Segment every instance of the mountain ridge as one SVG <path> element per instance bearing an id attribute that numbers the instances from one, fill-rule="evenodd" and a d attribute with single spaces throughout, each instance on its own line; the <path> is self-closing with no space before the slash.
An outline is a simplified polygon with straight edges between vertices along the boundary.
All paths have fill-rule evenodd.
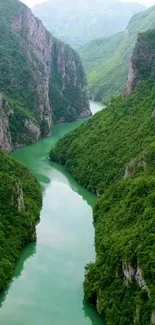
<path id="1" fill-rule="evenodd" d="M 140 11 L 146 9 L 142 5 L 134 3 L 123 3 L 119 1 L 97 1 L 99 2 L 87 1 L 83 2 L 79 0 L 75 2 L 67 0 L 60 0 L 58 1 L 48 1 L 45 3 L 36 6 L 32 8 L 34 14 L 40 18 L 43 21 L 47 28 L 49 30 L 57 37 L 77 48 L 81 45 L 93 39 L 98 38 L 102 36 L 108 36 L 114 34 L 114 33 L 124 29 L 129 20 L 133 14 Z"/>

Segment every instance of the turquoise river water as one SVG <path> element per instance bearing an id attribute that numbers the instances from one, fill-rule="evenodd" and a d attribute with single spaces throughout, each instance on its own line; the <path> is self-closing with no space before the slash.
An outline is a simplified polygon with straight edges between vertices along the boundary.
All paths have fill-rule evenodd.
<path id="1" fill-rule="evenodd" d="M 88 306 L 83 300 L 83 295 L 82 284 L 84 277 L 84 268 L 87 263 L 94 260 L 95 256 L 94 245 L 94 231 L 92 221 L 92 207 L 95 202 L 96 197 L 78 185 L 62 166 L 49 162 L 48 155 L 50 149 L 62 136 L 82 123 L 82 120 L 71 123 L 61 124 L 53 128 L 50 137 L 40 140 L 36 144 L 19 149 L 13 152 L 12 156 L 26 165 L 34 173 L 41 183 L 43 190 L 43 206 L 41 214 L 40 222 L 37 226 L 37 242 L 29 245 L 23 250 L 15 269 L 13 278 L 9 286 L 5 292 L 0 295 L 0 325 L 101 325 L 103 322 L 94 309 Z M 91 102 L 91 108 L 93 113 L 101 109 L 101 105 L 96 103 Z"/>

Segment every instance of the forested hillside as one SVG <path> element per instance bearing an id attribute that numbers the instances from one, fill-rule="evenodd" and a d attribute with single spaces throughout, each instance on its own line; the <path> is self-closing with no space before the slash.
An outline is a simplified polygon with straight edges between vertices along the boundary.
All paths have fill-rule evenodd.
<path id="1" fill-rule="evenodd" d="M 0 151 L 0 291 L 5 288 L 12 275 L 16 262 L 20 255 L 22 249 L 24 245 L 32 241 L 36 240 L 36 224 L 39 218 L 42 203 L 41 190 L 39 183 L 37 181 L 31 174 L 26 167 L 22 165 L 6 154 Z"/>
<path id="2" fill-rule="evenodd" d="M 130 96 L 114 98 L 110 105 L 90 119 L 81 126 L 61 139 L 56 146 L 50 153 L 50 158 L 55 161 L 64 165 L 77 181 L 92 192 L 100 196 L 94 208 L 95 246 L 97 255 L 95 263 L 89 264 L 86 268 L 84 287 L 85 298 L 91 305 L 95 306 L 108 325 L 149 325 L 155 323 L 155 229 L 155 131 L 155 87 L 154 83 L 155 77 L 155 30 L 139 36 L 132 58 L 133 80 L 135 75 L 137 83 Z"/>
<path id="3" fill-rule="evenodd" d="M 102 38 L 91 42 L 82 47 L 79 52 L 83 60 L 84 66 L 86 70 L 88 79 L 89 90 L 90 98 L 100 101 L 102 100 L 105 103 L 109 102 L 111 96 L 116 96 L 123 92 L 126 84 L 128 74 L 129 62 L 131 55 L 133 49 L 135 45 L 138 33 L 155 28 L 155 6 L 154 6 L 132 17 L 125 31 L 126 32 L 119 33 L 109 38 Z"/>

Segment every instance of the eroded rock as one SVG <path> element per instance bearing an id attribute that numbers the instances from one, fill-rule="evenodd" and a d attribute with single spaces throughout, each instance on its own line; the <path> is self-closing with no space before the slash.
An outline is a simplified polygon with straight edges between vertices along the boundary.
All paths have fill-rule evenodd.
<path id="1" fill-rule="evenodd" d="M 20 212 L 22 211 L 25 210 L 25 206 L 24 199 L 23 190 L 21 185 L 20 182 L 16 182 L 14 185 L 13 190 L 13 203 L 17 209 L 19 213 Z"/>

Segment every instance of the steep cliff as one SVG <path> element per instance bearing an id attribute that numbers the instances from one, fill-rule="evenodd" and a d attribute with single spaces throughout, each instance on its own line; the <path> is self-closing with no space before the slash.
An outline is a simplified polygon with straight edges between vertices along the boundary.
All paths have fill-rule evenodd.
<path id="1" fill-rule="evenodd" d="M 25 119 L 25 127 L 34 135 L 36 132 L 36 139 L 40 136 L 48 135 L 52 125 L 59 122 L 70 121 L 81 117 L 91 115 L 87 95 L 87 91 L 86 78 L 81 61 L 79 56 L 72 48 L 53 37 L 45 28 L 41 22 L 32 14 L 31 10 L 22 3 L 16 0 L 1 0 L 0 9 L 0 90 L 8 99 L 9 107 L 11 101 L 11 109 L 16 113 L 20 111 L 29 116 L 28 122 Z M 14 123 L 17 119 L 12 118 L 12 129 L 9 130 L 8 137 L 8 143 L 10 143 L 13 129 L 19 132 Z M 25 144 L 17 141 L 17 145 Z M 32 141 L 29 142 L 35 141 L 35 135 Z M 19 128 L 21 126 L 18 119 Z M 2 144 L 5 140 L 0 140 Z M 9 116 L 13 116 L 8 112 Z M 7 150 L 10 148 L 8 144 Z"/>
<path id="2" fill-rule="evenodd" d="M 155 28 L 155 6 L 154 6 L 140 13 L 133 16 L 127 26 L 125 31 L 114 35 L 110 37 L 106 38 L 97 39 L 89 43 L 82 47 L 79 52 L 83 60 L 83 63 L 87 74 L 89 91 L 90 98 L 108 103 L 110 102 L 111 96 L 116 96 L 123 93 L 127 82 L 129 65 L 131 55 L 133 50 L 136 43 L 138 34 Z"/>
<path id="3" fill-rule="evenodd" d="M 147 31 L 149 32 L 139 34 L 135 48 L 131 57 L 130 62 L 128 78 L 127 86 L 126 90 L 126 94 L 130 94 L 138 87 L 142 80 L 144 81 L 145 80 L 154 81 L 155 75 L 155 30 L 151 30 L 153 31 Z"/>
<path id="4" fill-rule="evenodd" d="M 51 159 L 64 165 L 80 184 L 99 196 L 93 212 L 94 217 L 95 237 L 96 261 L 87 265 L 85 274 L 84 289 L 85 299 L 96 308 L 100 315 L 104 318 L 107 325 L 146 325 L 155 324 L 155 219 L 155 109 L 155 31 L 151 31 L 139 36 L 132 58 L 132 73 L 129 78 L 131 82 L 129 96 L 115 98 L 107 108 L 98 113 L 81 126 L 60 140 L 50 154 Z"/>
<path id="5" fill-rule="evenodd" d="M 41 134 L 40 133 L 40 129 L 39 125 L 35 119 L 34 119 L 25 112 L 27 111 L 21 110 L 17 110 L 16 108 L 16 112 L 11 106 L 10 107 L 6 100 L 0 92 L 0 148 L 8 152 L 12 151 L 15 148 L 29 144 L 33 143 L 37 140 L 38 140 Z"/>

